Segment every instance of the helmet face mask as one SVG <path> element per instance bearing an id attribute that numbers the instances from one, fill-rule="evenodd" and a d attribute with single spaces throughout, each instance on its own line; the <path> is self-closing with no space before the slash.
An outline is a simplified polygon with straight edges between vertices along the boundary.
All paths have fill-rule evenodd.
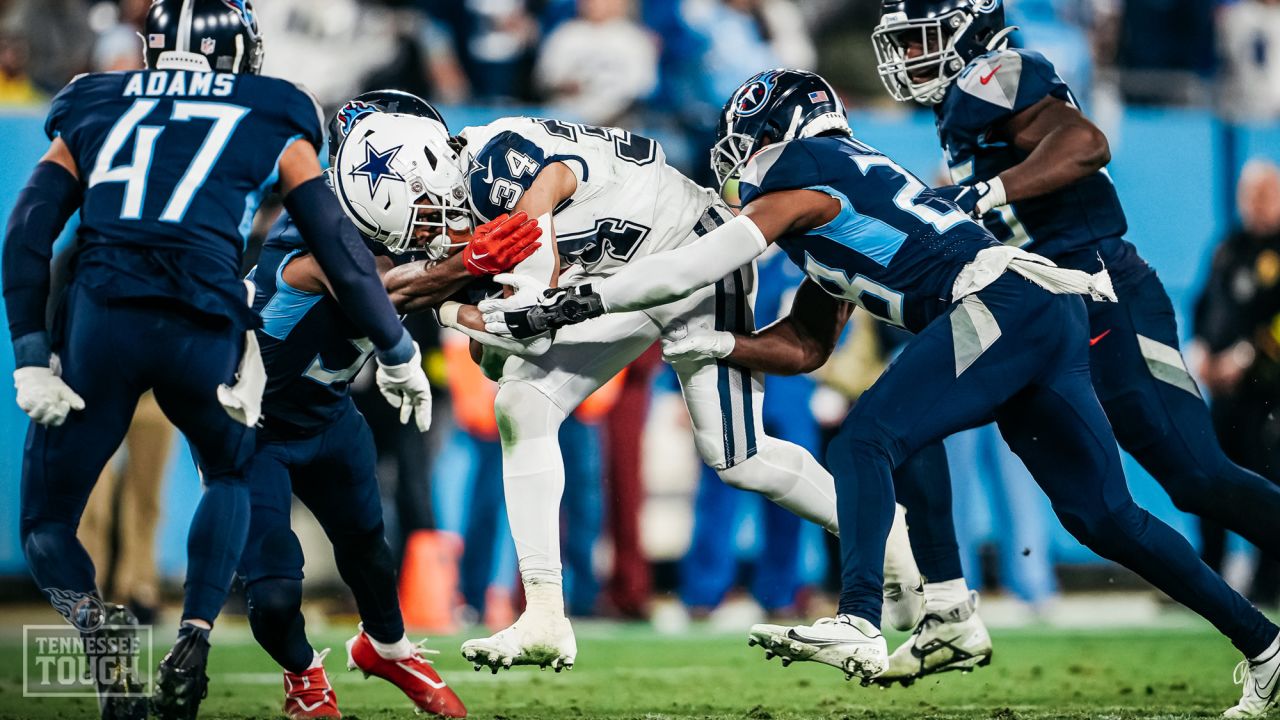
<path id="1" fill-rule="evenodd" d="M 738 176 L 753 153 L 755 139 L 747 134 L 730 132 L 724 135 L 718 139 L 711 151 L 711 164 L 716 181 L 719 194 L 724 197 L 727 185 Z"/>
<path id="2" fill-rule="evenodd" d="M 928 106 L 941 102 L 949 85 L 963 70 L 967 62 L 956 49 L 956 41 L 972 24 L 972 15 L 962 10 L 956 10 L 941 16 L 909 20 L 904 13 L 887 13 L 871 36 L 877 59 L 877 71 L 889 94 L 897 101 L 915 100 Z"/>

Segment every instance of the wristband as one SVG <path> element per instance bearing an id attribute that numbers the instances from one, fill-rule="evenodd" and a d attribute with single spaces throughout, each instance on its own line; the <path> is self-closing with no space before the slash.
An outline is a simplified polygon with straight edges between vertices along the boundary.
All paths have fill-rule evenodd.
<path id="1" fill-rule="evenodd" d="M 458 325 L 458 318 L 462 303 L 450 300 L 445 302 L 439 307 L 437 312 L 439 323 L 445 327 L 456 328 Z"/>

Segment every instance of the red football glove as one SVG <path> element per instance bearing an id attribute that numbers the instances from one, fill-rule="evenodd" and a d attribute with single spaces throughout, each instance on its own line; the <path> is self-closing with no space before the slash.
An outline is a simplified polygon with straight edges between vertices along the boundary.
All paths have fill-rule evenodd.
<path id="1" fill-rule="evenodd" d="M 519 212 L 512 216 L 504 214 L 479 227 L 463 251 L 463 262 L 468 271 L 475 276 L 492 275 L 507 272 L 534 253 L 540 246 L 538 240 L 542 231 L 535 220 L 529 218 L 525 212 Z"/>

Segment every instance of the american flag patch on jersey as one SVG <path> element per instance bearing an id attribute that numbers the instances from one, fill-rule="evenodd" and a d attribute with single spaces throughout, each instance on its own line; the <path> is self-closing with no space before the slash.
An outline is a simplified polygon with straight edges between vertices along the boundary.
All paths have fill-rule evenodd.
<path id="1" fill-rule="evenodd" d="M 824 90 L 820 90 L 809 93 L 808 96 L 809 100 L 814 104 L 829 101 L 829 96 Z"/>

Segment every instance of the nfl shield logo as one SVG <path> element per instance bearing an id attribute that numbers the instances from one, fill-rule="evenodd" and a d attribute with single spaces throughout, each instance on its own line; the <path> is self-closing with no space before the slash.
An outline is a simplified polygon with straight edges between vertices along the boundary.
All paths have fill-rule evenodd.
<path id="1" fill-rule="evenodd" d="M 216 46 L 215 38 L 207 37 L 201 40 L 200 50 L 202 54 L 208 55 L 214 53 Z"/>

